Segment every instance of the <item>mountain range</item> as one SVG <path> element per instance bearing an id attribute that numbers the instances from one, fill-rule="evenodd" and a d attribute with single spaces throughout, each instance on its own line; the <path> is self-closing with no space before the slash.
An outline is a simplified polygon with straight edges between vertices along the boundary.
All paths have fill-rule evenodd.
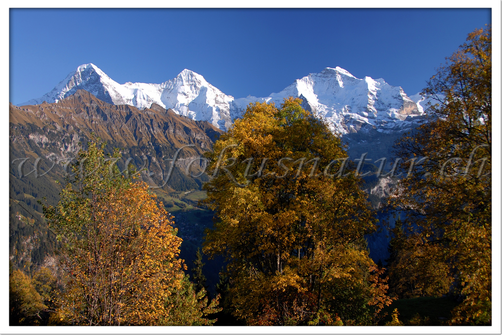
<path id="1" fill-rule="evenodd" d="M 255 102 L 273 102 L 278 106 L 287 96 L 301 97 L 304 107 L 326 121 L 333 131 L 341 134 L 352 160 L 368 153 L 367 162 L 373 162 L 382 157 L 390 157 L 392 145 L 404 132 L 412 129 L 423 121 L 424 107 L 428 103 L 418 95 L 408 97 L 400 87 L 391 86 L 382 79 L 359 79 L 340 67 L 325 69 L 296 80 L 282 91 L 261 98 L 250 96 L 237 99 L 222 92 L 193 71 L 184 70 L 175 78 L 160 84 L 132 83 L 118 84 L 93 64 L 84 64 L 70 74 L 50 92 L 41 97 L 16 106 L 11 104 L 9 109 L 10 127 L 10 260 L 17 267 L 34 266 L 50 262 L 55 240 L 42 217 L 42 208 L 37 200 L 45 197 L 48 204 L 56 204 L 65 174 L 65 167 L 92 136 L 97 136 L 107 142 L 110 154 L 113 147 L 121 150 L 124 165 L 128 162 L 143 170 L 141 178 L 154 187 L 154 191 L 170 212 L 175 213 L 177 226 L 185 242 L 182 251 L 188 260 L 194 258 L 196 249 L 200 246 L 204 229 L 211 227 L 212 214 L 197 207 L 197 201 L 205 196 L 200 190 L 202 183 L 207 180 L 201 156 L 212 147 L 219 135 L 230 128 L 234 120 L 242 116 L 249 104 Z M 376 206 L 392 184 L 390 178 L 366 178 L 366 187 L 370 198 Z M 387 252 L 388 237 L 381 234 L 368 236 L 368 244 L 373 258 L 384 260 Z M 170 163 L 177 154 L 176 164 Z"/>
<path id="2" fill-rule="evenodd" d="M 132 83 L 118 84 L 95 65 L 90 63 L 82 65 L 72 72 L 50 92 L 39 98 L 30 100 L 19 105 L 32 105 L 44 102 L 52 103 L 57 102 L 73 94 L 80 89 L 88 91 L 101 100 L 116 105 L 131 105 L 141 110 L 156 104 L 166 109 L 171 109 L 176 113 L 197 121 L 207 121 L 224 132 L 231 126 L 234 120 L 241 117 L 251 102 L 273 102 L 279 106 L 285 98 L 292 96 L 303 99 L 304 107 L 327 121 L 332 130 L 343 135 L 353 133 L 369 131 L 373 129 L 381 133 L 389 133 L 411 129 L 421 119 L 426 101 L 418 94 L 409 97 L 400 87 L 390 85 L 382 79 L 373 79 L 369 77 L 360 80 L 346 70 L 339 67 L 333 68 L 327 67 L 319 73 L 313 73 L 295 81 L 278 93 L 272 93 L 267 97 L 255 97 L 235 98 L 224 93 L 206 81 L 203 76 L 186 68 L 174 78 L 159 84 L 143 83 Z"/>

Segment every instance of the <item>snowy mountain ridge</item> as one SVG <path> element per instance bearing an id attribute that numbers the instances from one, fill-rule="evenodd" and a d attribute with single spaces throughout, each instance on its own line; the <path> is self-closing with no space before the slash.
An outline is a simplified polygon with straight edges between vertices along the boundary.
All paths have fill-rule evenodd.
<path id="1" fill-rule="evenodd" d="M 265 97 L 249 97 L 236 99 L 232 95 L 227 95 L 206 81 L 202 75 L 186 69 L 172 79 L 160 84 L 132 83 L 119 84 L 113 80 L 94 64 L 90 63 L 79 66 L 76 71 L 71 73 L 50 92 L 39 98 L 19 105 L 28 105 L 39 104 L 45 101 L 50 103 L 59 101 L 73 94 L 79 89 L 84 89 L 103 101 L 117 105 L 125 104 L 134 106 L 140 109 L 148 108 L 154 103 L 195 120 L 207 121 L 224 131 L 230 127 L 234 120 L 242 116 L 250 102 L 273 102 L 279 106 L 289 96 L 299 97 L 303 99 L 303 106 L 327 121 L 333 131 L 346 134 L 375 130 L 384 133 L 391 133 L 397 130 L 401 131 L 412 128 L 424 111 L 424 100 L 418 95 L 409 98 L 401 87 L 391 86 L 382 79 L 373 79 L 369 77 L 360 80 L 346 70 L 339 67 L 333 68 L 328 67 L 319 73 L 312 73 L 294 82 L 283 90 Z"/>

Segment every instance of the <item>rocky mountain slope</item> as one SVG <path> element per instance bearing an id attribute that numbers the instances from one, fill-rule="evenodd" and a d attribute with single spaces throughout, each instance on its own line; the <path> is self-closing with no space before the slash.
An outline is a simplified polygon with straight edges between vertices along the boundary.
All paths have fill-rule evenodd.
<path id="1" fill-rule="evenodd" d="M 47 159 L 56 159 L 60 161 L 68 159 L 77 152 L 79 142 L 86 142 L 92 133 L 110 144 L 110 147 L 122 148 L 123 159 L 130 159 L 140 167 L 146 167 L 151 181 L 160 182 L 169 169 L 169 159 L 173 157 L 178 149 L 182 149 L 178 155 L 176 171 L 183 167 L 183 162 L 189 162 L 189 157 L 199 157 L 206 151 L 211 150 L 212 144 L 222 131 L 203 121 L 194 121 L 157 105 L 141 110 L 129 105 L 112 105 L 101 100 L 84 90 L 80 90 L 57 103 L 45 103 L 20 107 L 10 105 L 11 141 L 11 149 L 27 153 L 38 151 Z M 201 168 L 199 162 L 190 165 L 192 175 L 197 175 Z M 197 187 L 196 179 L 189 178 L 184 181 Z M 175 189 L 182 186 L 172 185 Z"/>
<path id="2" fill-rule="evenodd" d="M 18 267 L 29 267 L 49 262 L 56 242 L 42 219 L 42 207 L 37 201 L 45 197 L 48 204 L 55 204 L 58 200 L 58 193 L 64 180 L 68 169 L 80 147 L 84 147 L 93 134 L 108 143 L 106 149 L 110 154 L 114 148 L 119 148 L 123 158 L 116 163 L 122 170 L 126 164 L 133 164 L 141 172 L 140 177 L 149 184 L 166 206 L 171 208 L 187 204 L 169 195 L 174 193 L 183 195 L 198 190 L 207 177 L 203 172 L 205 167 L 203 161 L 199 159 L 206 151 L 210 150 L 221 131 L 205 121 L 194 121 L 155 104 L 142 110 L 128 105 L 117 106 L 103 101 L 84 90 L 78 90 L 74 94 L 54 103 L 18 107 L 11 104 L 9 109 L 10 123 L 10 193 L 10 248 L 11 262 Z"/>

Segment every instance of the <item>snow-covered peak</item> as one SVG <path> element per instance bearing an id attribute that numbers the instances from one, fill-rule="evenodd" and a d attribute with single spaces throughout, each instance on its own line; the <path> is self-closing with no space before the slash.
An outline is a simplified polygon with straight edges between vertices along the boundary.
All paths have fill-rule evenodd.
<path id="1" fill-rule="evenodd" d="M 87 64 L 81 65 L 77 68 L 75 72 L 69 74 L 67 78 L 70 77 L 70 81 L 74 79 L 74 84 L 78 85 L 88 80 L 93 77 L 98 80 L 101 81 L 114 82 L 112 83 L 118 84 L 115 82 L 99 68 L 95 65 L 91 63 Z"/>
<path id="2" fill-rule="evenodd" d="M 120 92 L 116 92 L 116 87 L 121 86 L 104 73 L 104 72 L 92 63 L 91 63 L 81 65 L 74 71 L 68 74 L 66 78 L 57 85 L 52 91 L 37 99 L 33 99 L 23 104 L 39 104 L 45 101 L 50 103 L 57 102 L 74 93 L 79 89 L 83 89 L 88 91 L 100 99 L 107 102 L 116 104 L 121 102 Z M 112 98 L 115 95 L 117 99 Z"/>
<path id="3" fill-rule="evenodd" d="M 198 95 L 198 92 L 204 87 L 211 87 L 211 89 L 217 89 L 207 82 L 203 76 L 195 72 L 188 69 L 183 69 L 175 78 L 164 83 L 165 87 L 170 90 L 175 89 L 179 92 L 183 91 L 187 92 L 190 91 L 194 93 L 192 94 Z"/>
<path id="4" fill-rule="evenodd" d="M 278 107 L 289 96 L 302 98 L 304 107 L 327 121 L 334 130 L 342 134 L 361 131 L 360 129 L 369 127 L 378 131 L 388 132 L 398 128 L 408 127 L 414 117 L 424 113 L 420 101 L 410 99 L 404 92 L 401 87 L 391 86 L 382 79 L 373 79 L 369 76 L 362 79 L 357 78 L 348 71 L 340 67 L 327 67 L 318 73 L 313 73 L 296 80 L 282 91 L 260 98 L 250 96 L 238 99 L 224 93 L 206 81 L 202 75 L 185 68 L 174 78 L 160 84 L 132 83 L 119 84 L 111 79 L 100 69 L 91 62 L 80 66 L 50 92 L 39 99 L 34 99 L 24 104 L 38 104 L 44 101 L 56 102 L 74 93 L 79 89 L 87 90 L 98 98 L 109 103 L 133 105 L 141 109 L 148 108 L 154 103 L 196 120 L 206 120 L 222 130 L 227 130 L 236 118 L 241 117 L 249 103 L 258 101 L 265 102 L 275 102 Z"/>
<path id="5" fill-rule="evenodd" d="M 312 73 L 296 81 L 279 93 L 274 93 L 264 100 L 279 104 L 288 96 L 301 97 L 304 101 L 304 107 L 308 108 L 314 112 L 317 116 L 327 120 L 334 130 L 342 134 L 357 132 L 365 125 L 383 132 L 391 131 L 396 125 L 405 126 L 401 121 L 410 121 L 413 117 L 421 115 L 423 111 L 404 92 L 401 87 L 391 86 L 382 79 L 374 79 L 367 76 L 363 79 L 357 78 L 346 70 L 339 67 L 333 68 L 328 67 L 319 73 Z"/>
<path id="6" fill-rule="evenodd" d="M 188 69 L 184 69 L 177 75 L 176 79 L 178 80 L 187 81 L 185 82 L 193 81 L 206 82 L 206 81 L 203 76 L 193 71 Z"/>
<path id="7" fill-rule="evenodd" d="M 96 71 L 98 74 L 106 76 L 106 74 L 100 69 L 95 65 L 92 63 L 89 63 L 81 65 L 77 68 L 76 72 L 92 71 Z"/>
<path id="8" fill-rule="evenodd" d="M 329 73 L 331 72 L 335 72 L 341 75 L 348 76 L 348 77 L 357 78 L 354 76 L 348 71 L 338 66 L 334 68 L 328 67 L 327 67 L 322 71 L 325 72 Z"/>
<path id="9" fill-rule="evenodd" d="M 99 68 L 90 62 L 89 64 L 86 64 L 83 68 L 82 66 L 77 69 L 77 73 L 81 73 L 82 75 L 83 76 L 88 75 L 89 77 L 93 76 L 97 79 L 104 84 L 116 86 L 119 85 L 118 83 L 113 80 Z M 83 78 L 82 82 L 83 82 L 88 78 Z"/>
<path id="10" fill-rule="evenodd" d="M 170 108 L 179 114 L 197 120 L 201 120 L 208 121 L 220 129 L 225 130 L 232 125 L 232 120 L 230 116 L 230 104 L 234 99 L 232 96 L 226 95 L 218 89 L 206 81 L 202 75 L 188 69 L 184 69 L 173 79 L 165 82 L 162 86 L 162 91 L 159 97 L 160 101 L 160 105 L 168 109 Z"/>

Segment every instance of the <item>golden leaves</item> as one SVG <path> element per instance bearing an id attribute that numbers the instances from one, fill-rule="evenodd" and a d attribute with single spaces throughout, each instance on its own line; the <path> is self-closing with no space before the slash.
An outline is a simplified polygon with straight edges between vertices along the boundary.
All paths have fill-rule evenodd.
<path id="1" fill-rule="evenodd" d="M 451 56 L 429 83 L 424 93 L 439 99 L 440 103 L 428 109 L 429 122 L 419 127 L 414 137 L 403 138 L 397 146 L 399 157 L 405 160 L 415 156 L 426 157 L 426 161 L 416 171 L 400 181 L 399 189 L 407 191 L 392 199 L 393 204 L 397 209 L 407 212 L 403 224 L 411 233 L 399 234 L 395 240 L 398 251 L 391 271 L 400 278 L 395 280 L 398 289 L 420 295 L 444 294 L 449 290 L 467 297 L 459 307 L 453 323 L 490 323 L 491 304 L 483 298 L 491 295 L 491 176 L 491 28 L 474 31 L 469 35 L 465 44 Z"/>
<path id="2" fill-rule="evenodd" d="M 181 238 L 177 237 L 170 221 L 171 216 L 159 204 L 150 192 L 146 183 L 132 181 L 119 174 L 113 174 L 111 169 L 99 159 L 104 155 L 95 143 L 90 143 L 88 151 L 79 155 L 86 160 L 78 162 L 84 168 L 73 183 L 63 190 L 58 206 L 45 211 L 52 227 L 61 233 L 67 243 L 61 251 L 61 266 L 65 273 L 64 289 L 58 299 L 59 305 L 59 315 L 70 323 L 85 325 L 157 325 L 170 314 L 170 309 L 165 307 L 165 300 L 173 288 L 180 287 L 184 275 L 182 271 L 183 262 L 179 257 Z"/>
<path id="3" fill-rule="evenodd" d="M 301 108 L 301 100 L 290 98 L 279 109 L 275 105 L 262 103 L 251 104 L 243 118 L 216 142 L 213 153 L 207 155 L 210 160 L 209 171 L 214 177 L 204 186 L 208 193 L 207 204 L 216 211 L 218 220 L 212 230 L 208 231 L 204 251 L 211 255 L 224 255 L 228 259 L 232 285 L 230 289 L 234 315 L 252 324 L 306 324 L 310 322 L 336 322 L 340 320 L 332 301 L 345 293 L 336 288 L 342 284 L 346 287 L 358 287 L 360 300 L 356 309 L 366 305 L 374 294 L 378 295 L 385 290 L 382 285 L 371 286 L 369 279 L 371 261 L 361 242 L 364 234 L 374 228 L 375 223 L 364 193 L 359 187 L 359 179 L 350 174 L 343 178 L 334 178 L 322 172 L 339 166 L 338 161 L 347 157 L 339 138 L 332 134 L 326 125 Z M 318 312 L 328 305 L 331 311 Z"/>

